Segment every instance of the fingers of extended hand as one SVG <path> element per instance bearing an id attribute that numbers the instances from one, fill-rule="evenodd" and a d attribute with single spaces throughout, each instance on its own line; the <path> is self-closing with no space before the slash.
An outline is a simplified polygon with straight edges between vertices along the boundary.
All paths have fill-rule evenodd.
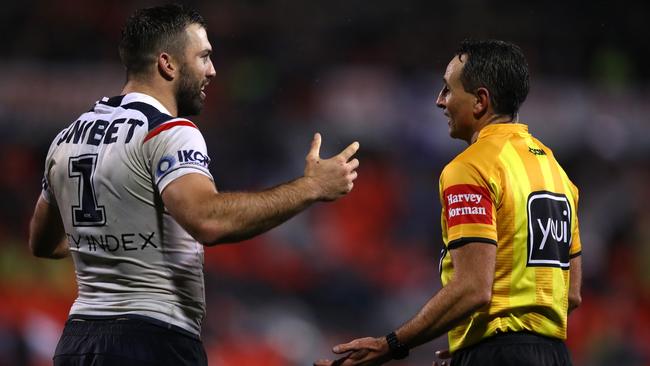
<path id="1" fill-rule="evenodd" d="M 368 356 L 368 355 L 370 352 L 370 350 L 366 349 L 361 349 L 351 353 L 349 356 L 350 359 L 355 360 L 361 360 Z"/>
<path id="2" fill-rule="evenodd" d="M 358 159 L 354 158 L 356 159 L 353 159 L 347 163 L 349 168 L 352 170 L 354 170 L 358 168 L 360 163 Z"/>
<path id="3" fill-rule="evenodd" d="M 311 144 L 311 148 L 307 156 L 308 159 L 318 160 L 320 156 L 320 150 L 322 139 L 320 133 L 316 133 L 313 139 Z"/>
<path id="4" fill-rule="evenodd" d="M 339 156 L 343 158 L 346 162 L 357 152 L 360 146 L 360 144 L 356 141 L 351 144 L 338 155 Z"/>
<path id="5" fill-rule="evenodd" d="M 347 366 L 351 363 L 345 361 L 348 361 L 350 355 L 346 355 L 342 357 L 333 361 L 328 359 L 323 359 L 319 360 L 314 363 L 314 366 Z M 352 362 L 352 360 L 349 361 Z"/>
<path id="6" fill-rule="evenodd" d="M 376 348 L 375 342 L 375 338 L 367 337 L 366 338 L 362 338 L 354 340 L 345 344 L 338 345 L 333 348 L 333 352 L 338 354 L 343 353 L 350 351 L 369 350 L 375 350 Z"/>

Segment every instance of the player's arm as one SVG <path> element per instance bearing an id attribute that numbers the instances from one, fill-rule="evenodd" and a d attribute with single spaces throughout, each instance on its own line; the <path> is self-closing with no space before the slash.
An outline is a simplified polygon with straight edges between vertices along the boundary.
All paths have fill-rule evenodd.
<path id="1" fill-rule="evenodd" d="M 480 242 L 472 242 L 450 251 L 454 268 L 454 273 L 448 284 L 432 297 L 413 318 L 395 331 L 398 340 L 409 348 L 413 348 L 429 341 L 447 332 L 456 324 L 490 302 L 495 269 L 496 249 L 495 245 Z M 333 347 L 334 352 L 339 354 L 351 352 L 338 361 L 322 360 L 314 364 L 319 366 L 334 365 L 346 366 L 382 363 L 390 359 L 388 344 L 383 336 L 378 338 L 364 338 Z"/>
<path id="2" fill-rule="evenodd" d="M 568 301 L 569 307 L 569 313 L 576 309 L 582 302 L 581 295 L 582 275 L 581 260 L 581 256 L 579 255 L 570 260 L 570 278 L 569 297 Z"/>
<path id="3" fill-rule="evenodd" d="M 335 157 L 328 159 L 321 159 L 319 155 L 321 140 L 320 134 L 316 134 L 306 161 L 304 176 L 290 182 L 260 192 L 242 193 L 238 192 L 228 193 L 218 193 L 211 180 L 202 174 L 188 174 L 174 180 L 162 192 L 162 199 L 167 209 L 177 222 L 200 242 L 209 245 L 221 243 L 241 241 L 266 231 L 282 223 L 307 207 L 314 202 L 324 200 L 334 200 L 348 193 L 352 188 L 357 175 L 355 170 L 359 164 L 357 159 L 350 160 L 360 146 L 356 141 Z"/>
<path id="4" fill-rule="evenodd" d="M 69 256 L 69 247 L 65 236 L 65 232 L 58 208 L 54 205 L 49 203 L 41 196 L 37 201 L 30 224 L 28 241 L 30 250 L 34 256 L 39 257 L 57 259 L 63 258 Z"/>

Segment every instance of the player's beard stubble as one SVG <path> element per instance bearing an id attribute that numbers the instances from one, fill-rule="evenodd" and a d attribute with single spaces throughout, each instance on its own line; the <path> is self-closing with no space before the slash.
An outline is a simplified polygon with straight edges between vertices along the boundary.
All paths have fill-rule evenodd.
<path id="1" fill-rule="evenodd" d="M 178 86 L 176 93 L 176 98 L 178 110 L 178 116 L 192 116 L 200 114 L 203 107 L 204 102 L 201 90 L 205 82 L 199 78 L 193 77 L 187 65 L 183 65 L 180 69 L 180 76 Z"/>

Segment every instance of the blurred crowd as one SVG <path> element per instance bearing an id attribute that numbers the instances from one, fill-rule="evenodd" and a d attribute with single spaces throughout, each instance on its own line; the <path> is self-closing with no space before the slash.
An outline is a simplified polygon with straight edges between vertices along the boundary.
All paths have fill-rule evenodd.
<path id="1" fill-rule="evenodd" d="M 570 316 L 568 343 L 576 365 L 650 365 L 650 137 L 650 73 L 642 64 L 650 52 L 640 41 L 643 12 L 591 3 L 588 7 L 570 3 L 546 8 L 506 1 L 500 6 L 477 0 L 434 3 L 424 1 L 374 2 L 372 7 L 362 0 L 320 3 L 292 1 L 232 1 L 192 2 L 207 19 L 217 75 L 207 89 L 208 99 L 203 115 L 193 119 L 206 137 L 213 175 L 220 191 L 261 189 L 301 176 L 311 137 L 316 130 L 323 134 L 322 156 L 332 155 L 354 140 L 361 142 L 359 177 L 353 192 L 335 203 L 318 204 L 280 227 L 245 243 L 207 248 L 205 259 L 207 307 L 203 336 L 211 365 L 298 366 L 330 354 L 330 346 L 362 335 L 382 336 L 409 318 L 440 286 L 437 264 L 441 248 L 438 176 L 444 165 L 466 146 L 448 137 L 445 117 L 434 105 L 444 69 L 461 39 L 467 36 L 503 38 L 520 44 L 528 57 L 532 73 L 531 92 L 520 113 L 520 121 L 552 149 L 580 191 L 579 214 L 583 246 L 584 286 L 582 306 Z M 119 94 L 125 77 L 116 52 L 120 29 L 130 11 L 153 2 L 24 1 L 7 4 L 0 15 L 2 34 L 12 34 L 0 51 L 3 74 L 0 90 L 0 166 L 4 166 L 0 187 L 0 366 L 47 366 L 76 291 L 71 260 L 54 261 L 31 258 L 26 243 L 28 220 L 39 193 L 45 153 L 54 135 L 101 97 Z M 429 365 L 435 350 L 447 347 L 444 337 L 413 351 L 411 357 L 395 365 Z"/>

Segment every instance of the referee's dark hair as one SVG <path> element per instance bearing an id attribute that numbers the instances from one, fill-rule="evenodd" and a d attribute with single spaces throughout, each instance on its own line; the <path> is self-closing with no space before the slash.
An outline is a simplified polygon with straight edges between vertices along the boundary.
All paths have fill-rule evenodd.
<path id="1" fill-rule="evenodd" d="M 498 40 L 481 40 L 465 39 L 455 53 L 459 58 L 463 55 L 468 55 L 460 78 L 465 91 L 473 94 L 479 87 L 484 87 L 489 90 L 490 101 L 496 114 L 509 115 L 514 119 L 521 105 L 527 97 L 529 90 L 529 74 L 527 62 L 520 48 L 514 44 Z"/>
<path id="2" fill-rule="evenodd" d="M 204 18 L 194 10 L 178 4 L 171 4 L 162 6 L 140 9 L 131 15 L 122 31 L 121 41 L 119 45 L 119 52 L 122 62 L 126 68 L 128 78 L 142 74 L 154 63 L 161 52 L 166 52 L 172 55 L 181 55 L 184 51 L 186 44 L 186 27 L 195 23 L 207 28 Z"/>

